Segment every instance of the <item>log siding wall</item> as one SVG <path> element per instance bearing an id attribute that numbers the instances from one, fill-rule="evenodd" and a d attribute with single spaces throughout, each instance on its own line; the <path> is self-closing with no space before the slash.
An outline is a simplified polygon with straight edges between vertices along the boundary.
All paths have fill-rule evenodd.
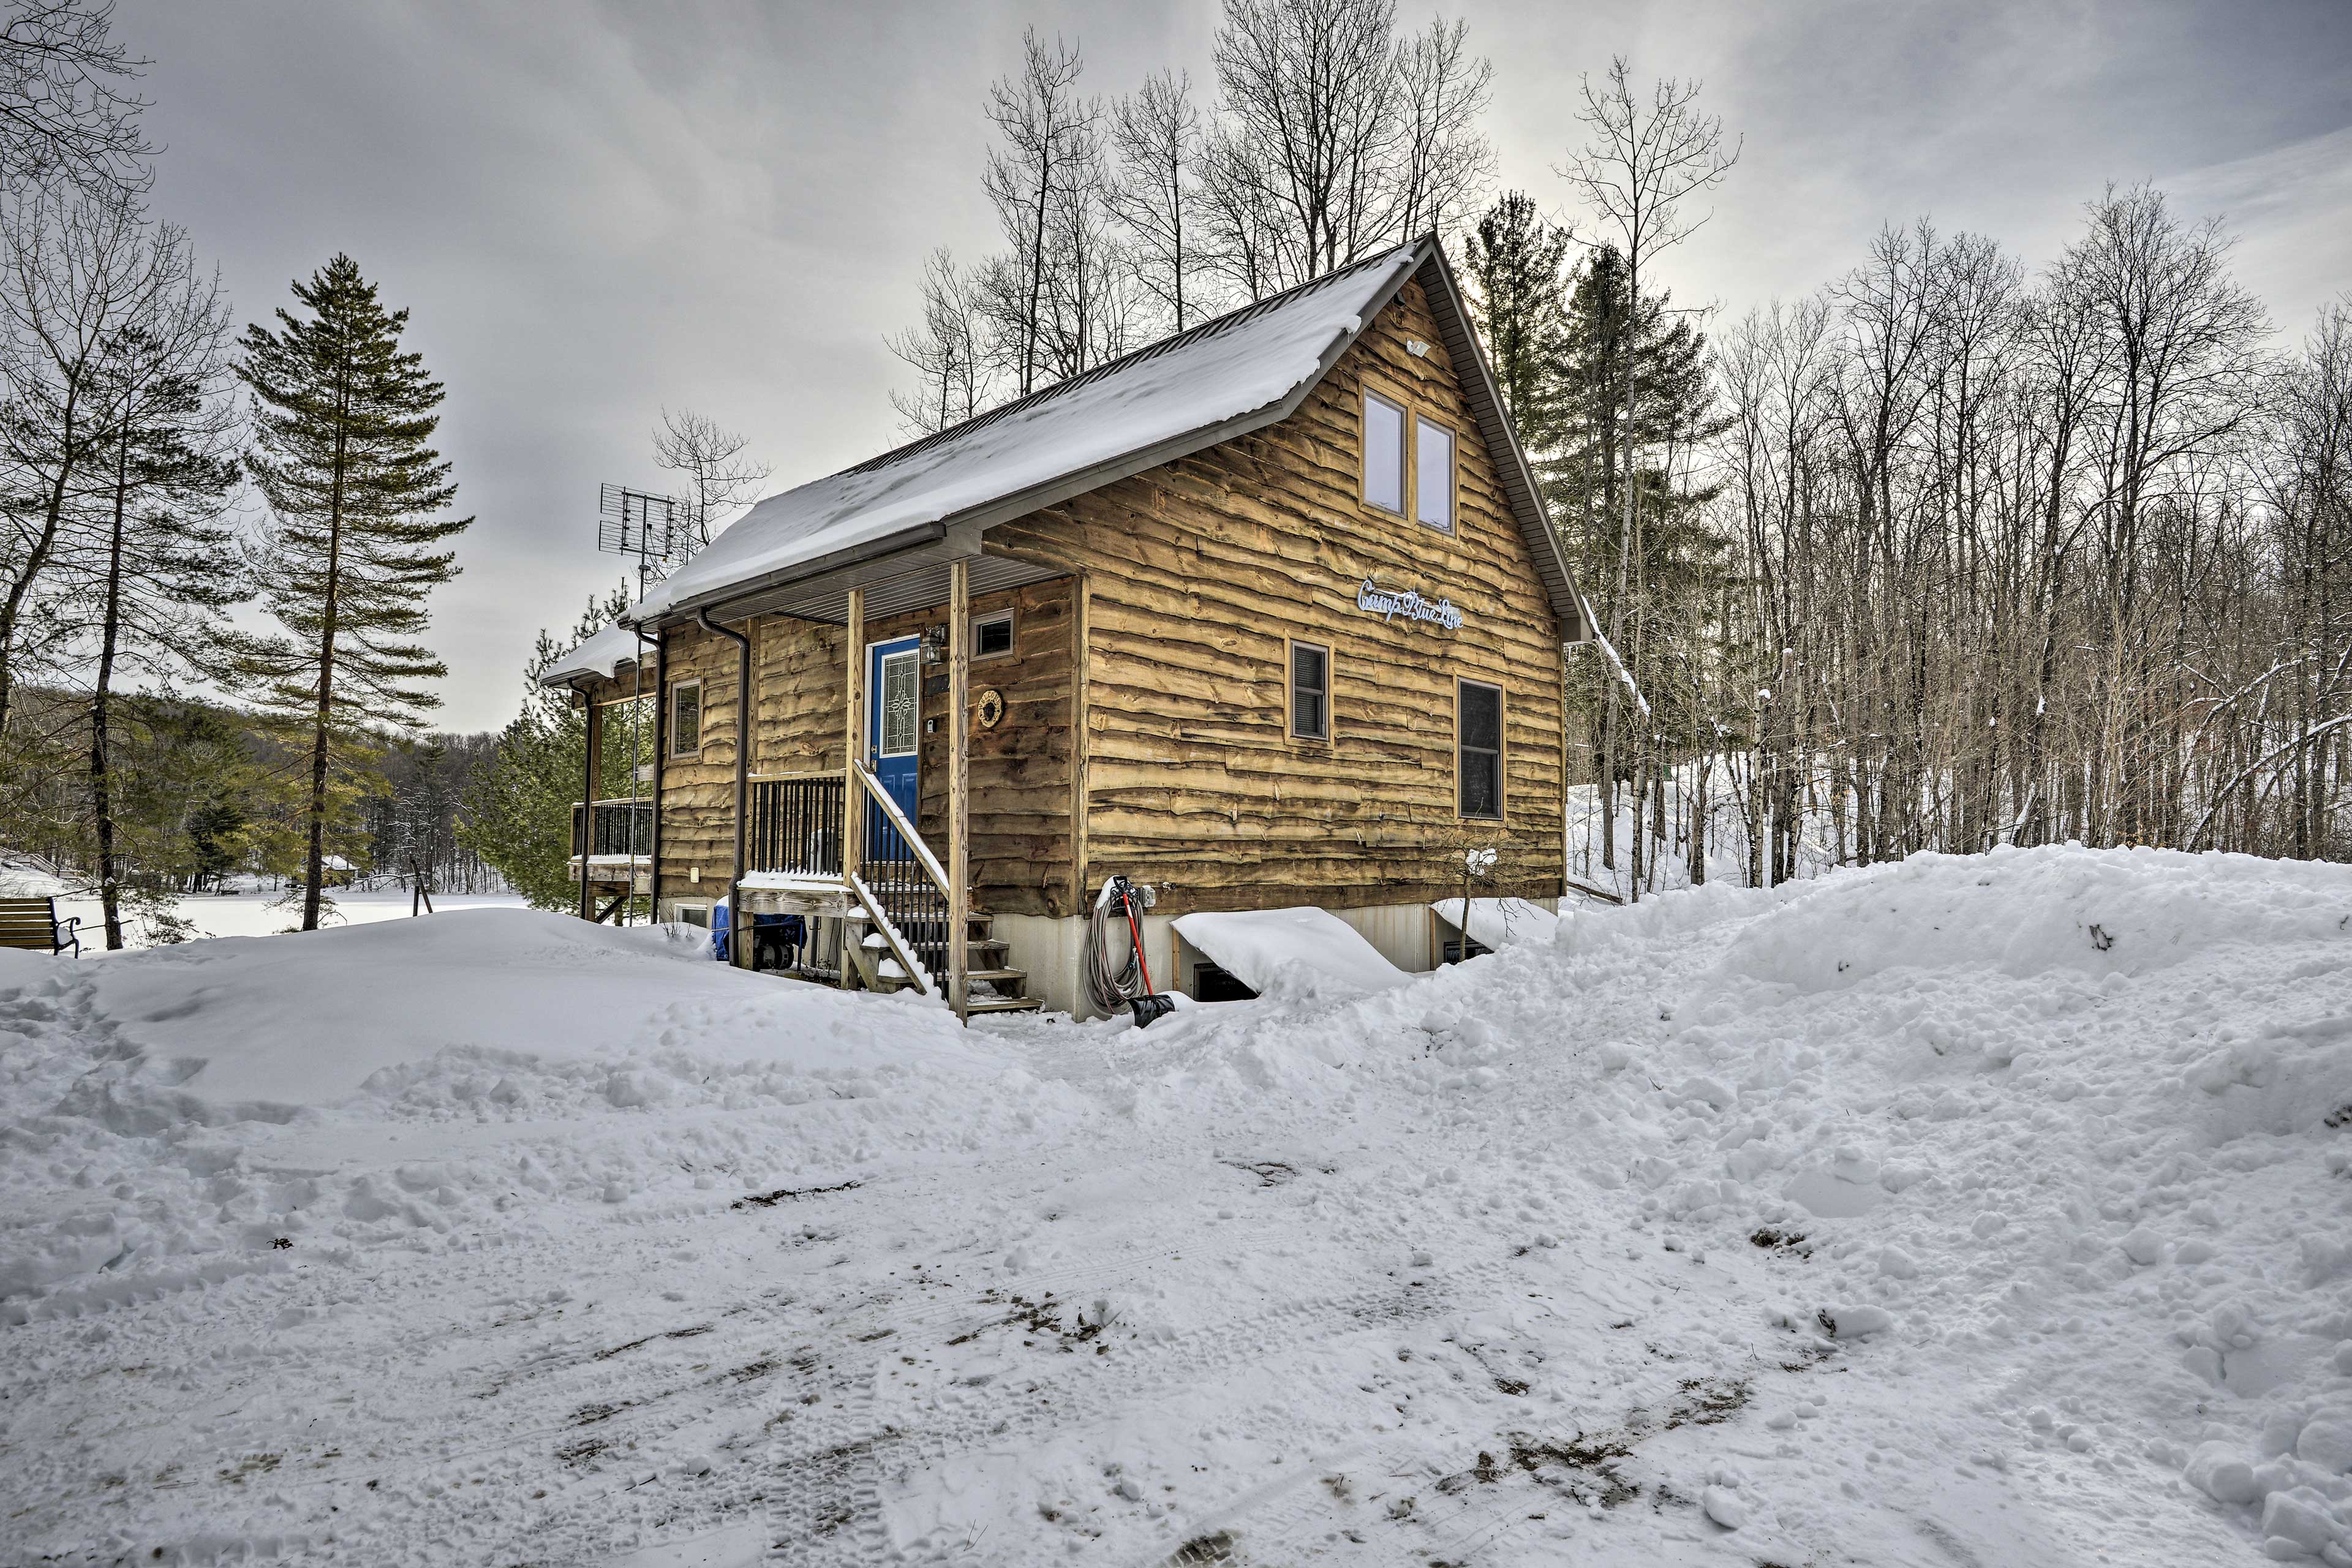
<path id="1" fill-rule="evenodd" d="M 1459 895 L 1458 848 L 1490 844 L 1501 853 L 1486 892 L 1556 898 L 1563 889 L 1562 697 L 1559 629 L 1418 283 L 1410 283 L 1288 420 L 990 531 L 989 543 L 1016 556 L 1082 567 L 1088 584 L 1086 883 L 1117 870 L 1160 886 L 1164 911 L 1312 904 L 1340 909 Z M 1360 394 L 1366 382 L 1405 400 L 1407 444 L 1421 414 L 1454 431 L 1456 466 L 1453 533 L 1416 522 L 1410 475 L 1403 518 L 1363 502 Z M 1504 822 L 1464 821 L 1457 813 L 1454 682 L 1464 677 L 1505 689 Z M 1296 637 L 1329 647 L 1329 741 L 1296 740 L 1287 732 L 1288 642 Z M 1355 607 L 1365 578 L 1450 599 L 1465 616 L 1459 630 L 1379 618 Z"/>

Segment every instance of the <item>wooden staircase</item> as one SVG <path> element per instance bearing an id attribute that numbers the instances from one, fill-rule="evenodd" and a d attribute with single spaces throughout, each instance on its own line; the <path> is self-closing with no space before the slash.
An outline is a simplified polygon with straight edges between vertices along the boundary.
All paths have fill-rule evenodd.
<path id="1" fill-rule="evenodd" d="M 1008 942 L 993 935 L 992 915 L 972 910 L 967 918 L 966 956 L 972 990 L 967 1012 L 972 1016 L 1038 1010 L 1040 1000 L 1026 994 L 1027 972 L 1007 964 Z M 913 987 L 913 980 L 883 966 L 890 958 L 887 945 L 864 913 L 852 913 L 846 930 L 857 941 L 851 957 L 867 988 L 888 993 Z M 916 957 L 929 976 L 943 987 L 949 966 L 945 942 L 937 928 L 906 932 Z"/>

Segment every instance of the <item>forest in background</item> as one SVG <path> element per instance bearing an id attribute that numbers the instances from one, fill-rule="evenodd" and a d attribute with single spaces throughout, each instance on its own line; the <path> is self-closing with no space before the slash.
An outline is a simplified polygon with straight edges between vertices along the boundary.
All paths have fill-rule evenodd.
<path id="1" fill-rule="evenodd" d="M 2352 539 L 2346 472 L 2352 435 L 2352 295 L 2330 306 L 2296 343 L 2231 274 L 2227 229 L 2184 217 L 2147 186 L 2089 194 L 2077 238 L 2039 264 L 1927 219 L 1890 224 L 1816 293 L 1738 311 L 1675 299 L 1674 264 L 1741 151 L 1690 80 L 1638 81 L 1623 59 L 1581 81 L 1549 198 L 1491 192 L 1494 157 L 1480 125 L 1493 76 L 1459 21 L 1402 30 L 1391 0 L 1225 0 L 1206 89 L 1169 70 L 1113 99 L 1085 92 L 1079 47 L 1027 34 L 1021 69 L 993 83 L 982 110 L 995 135 L 982 171 L 1001 247 L 967 267 L 940 249 L 926 267 L 917 324 L 888 341 L 913 377 L 894 399 L 910 432 L 937 429 L 1430 229 L 1440 232 L 1471 295 L 1483 341 L 1602 636 L 1570 654 L 1570 720 L 1583 793 L 1573 866 L 1625 895 L 1727 870 L 1751 884 L 1909 855 L 2075 839 L 2313 858 L 2352 852 L 2345 780 L 2352 748 Z"/>

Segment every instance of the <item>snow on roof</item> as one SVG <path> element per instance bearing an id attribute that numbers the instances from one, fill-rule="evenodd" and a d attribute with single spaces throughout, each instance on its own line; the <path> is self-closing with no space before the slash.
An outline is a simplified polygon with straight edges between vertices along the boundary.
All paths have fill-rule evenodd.
<path id="1" fill-rule="evenodd" d="M 647 619 L 695 605 L 815 561 L 959 517 L 1274 405 L 1317 380 L 1418 261 L 1421 246 L 1402 246 L 1173 337 L 916 443 L 762 500 L 644 601 L 633 614 Z"/>
<path id="2" fill-rule="evenodd" d="M 639 658 L 642 647 L 635 632 L 628 626 L 615 622 L 594 634 L 563 656 L 539 677 L 540 685 L 550 687 L 567 685 L 579 679 L 590 677 L 611 679 L 620 667 Z"/>

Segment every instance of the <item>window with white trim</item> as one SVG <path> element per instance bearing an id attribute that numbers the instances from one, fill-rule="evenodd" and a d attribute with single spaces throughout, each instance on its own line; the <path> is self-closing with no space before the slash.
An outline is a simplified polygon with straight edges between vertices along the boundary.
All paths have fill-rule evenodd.
<path id="1" fill-rule="evenodd" d="M 1013 611 L 1006 610 L 973 616 L 971 624 L 971 657 L 976 660 L 1010 656 L 1014 648 L 1014 628 Z"/>
<path id="2" fill-rule="evenodd" d="M 1451 430 L 1430 420 L 1417 417 L 1415 459 L 1416 514 L 1419 521 L 1446 532 L 1454 531 L 1454 438 Z"/>
<path id="3" fill-rule="evenodd" d="M 1368 504 L 1402 516 L 1404 510 L 1405 473 L 1404 412 L 1400 405 L 1368 391 L 1363 395 L 1363 498 Z"/>

